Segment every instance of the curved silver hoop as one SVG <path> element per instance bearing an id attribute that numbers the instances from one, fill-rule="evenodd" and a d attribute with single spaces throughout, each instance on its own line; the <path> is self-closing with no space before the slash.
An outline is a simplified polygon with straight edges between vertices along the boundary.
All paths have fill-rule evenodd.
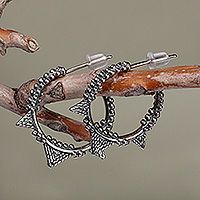
<path id="1" fill-rule="evenodd" d="M 92 118 L 91 111 L 91 103 L 95 100 L 98 93 L 102 88 L 102 83 L 111 78 L 118 72 L 125 72 L 131 70 L 131 64 L 125 61 L 119 63 L 115 65 L 114 64 L 103 70 L 94 78 L 88 86 L 83 96 L 83 100 L 70 108 L 70 111 L 84 116 L 83 122 L 85 123 L 85 128 L 90 131 L 91 143 L 90 141 L 91 147 L 90 152 L 95 155 L 103 159 L 105 158 L 104 150 L 114 144 L 121 146 L 129 144 L 131 140 L 142 149 L 146 148 L 145 147 L 146 133 L 151 130 L 156 123 L 159 117 L 163 107 L 164 97 L 164 92 L 160 91 L 155 92 L 153 107 L 148 110 L 148 112 L 142 120 L 140 121 L 141 125 L 140 127 L 131 133 L 120 136 L 116 133 L 112 132 L 113 125 L 115 113 L 114 108 L 115 108 L 114 103 L 114 99 L 111 97 L 103 97 L 105 102 L 106 110 L 106 116 L 105 120 L 101 120 L 100 122 L 94 122 Z"/>
<path id="2" fill-rule="evenodd" d="M 120 146 L 129 144 L 132 141 L 144 150 L 145 144 L 146 133 L 151 130 L 156 123 L 159 117 L 163 107 L 163 98 L 164 96 L 162 91 L 157 91 L 154 96 L 154 106 L 148 110 L 148 114 L 145 115 L 145 118 L 140 121 L 141 125 L 138 129 L 121 137 L 116 133 L 112 132 L 113 123 L 114 123 L 115 112 L 114 99 L 108 96 L 103 97 L 105 103 L 106 111 L 105 119 L 103 119 L 99 122 L 94 122 L 91 113 L 91 103 L 95 100 L 98 93 L 102 88 L 102 83 L 111 78 L 118 72 L 126 72 L 131 70 L 131 64 L 125 61 L 114 65 L 114 64 L 103 70 L 93 79 L 86 89 L 82 101 L 70 108 L 71 111 L 85 116 L 83 120 L 85 124 L 85 128 L 89 130 L 91 139 L 90 143 L 79 147 L 75 147 L 71 144 L 67 144 L 57 140 L 51 136 L 45 134 L 38 123 L 36 114 L 40 107 L 41 95 L 42 97 L 44 87 L 54 80 L 58 77 L 64 76 L 73 71 L 62 67 L 58 67 L 49 71 L 50 72 L 44 74 L 38 81 L 30 92 L 30 96 L 28 99 L 27 112 L 16 124 L 17 126 L 29 128 L 33 129 L 33 135 L 39 143 L 43 144 L 47 160 L 47 165 L 52 168 L 70 157 L 78 158 L 86 155 L 87 151 L 103 159 L 105 158 L 104 150 L 109 147 L 115 144 Z"/>
<path id="3" fill-rule="evenodd" d="M 63 67 L 58 67 L 55 69 L 53 69 L 46 73 L 40 78 L 39 79 L 38 83 L 35 84 L 33 89 L 30 92 L 30 96 L 28 100 L 29 104 L 27 106 L 27 111 L 28 111 L 16 124 L 17 126 L 34 129 L 33 130 L 32 135 L 35 137 L 38 142 L 43 144 L 47 160 L 47 165 L 51 168 L 56 166 L 57 165 L 70 157 L 74 157 L 75 158 L 84 156 L 86 153 L 90 148 L 90 147 L 89 143 L 85 145 L 80 147 L 76 147 L 75 148 L 73 144 L 67 144 L 60 141 L 57 141 L 56 139 L 49 135 L 45 135 L 45 134 L 38 123 L 36 114 L 37 112 L 40 108 L 39 104 L 41 100 L 39 99 L 42 95 L 42 91 L 45 86 L 58 77 L 67 75 L 67 70 Z"/>

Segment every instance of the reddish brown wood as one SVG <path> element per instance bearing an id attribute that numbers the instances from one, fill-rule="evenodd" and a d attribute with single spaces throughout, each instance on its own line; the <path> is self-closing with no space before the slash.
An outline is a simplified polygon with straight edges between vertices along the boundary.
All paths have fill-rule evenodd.
<path id="1" fill-rule="evenodd" d="M 120 74 L 113 79 L 105 83 L 103 89 L 102 94 L 104 93 L 108 95 L 125 96 L 136 96 L 150 93 L 154 91 L 161 90 L 177 89 L 188 88 L 196 88 L 200 87 L 200 66 L 180 66 L 178 67 L 167 68 L 161 69 L 163 68 L 152 70 L 134 71 Z"/>
<path id="2" fill-rule="evenodd" d="M 20 48 L 25 51 L 29 53 L 32 53 L 37 51 L 40 47 L 38 43 L 34 38 L 18 32 L 13 30 L 9 30 L 1 28 L 0 29 L 0 51 L 1 55 L 5 55 L 6 53 L 7 48 L 13 47 Z"/>
<path id="3" fill-rule="evenodd" d="M 38 113 L 37 115 L 39 122 L 58 132 L 62 132 L 66 133 L 70 135 L 77 141 L 86 140 L 84 141 L 89 141 L 89 135 L 88 131 L 84 128 L 84 124 L 75 120 L 69 118 L 49 110 L 48 109 L 43 107 Z M 14 95 L 16 90 L 2 84 L 0 84 L 0 106 L 1 106 L 17 114 L 22 116 L 26 113 L 25 109 L 19 109 L 16 104 L 14 99 Z"/>
<path id="4" fill-rule="evenodd" d="M 89 132 L 84 128 L 84 124 L 81 122 L 79 122 L 64 116 L 49 110 L 50 109 L 44 108 L 42 108 L 42 109 L 38 114 L 37 116 L 40 122 L 41 123 L 56 131 L 66 133 L 72 136 L 76 141 L 80 141 L 84 140 L 85 141 L 89 141 L 90 139 Z"/>
<path id="5" fill-rule="evenodd" d="M 134 71 L 124 73 L 120 73 L 111 79 L 106 81 L 103 85 L 103 88 L 99 95 L 122 96 L 132 96 L 147 95 L 155 91 L 160 90 L 180 89 L 187 88 L 200 88 L 200 66 L 180 66 L 169 68 L 152 70 Z M 41 104 L 43 106 L 48 103 L 77 98 L 81 98 L 87 85 L 95 75 L 97 72 L 87 73 L 62 77 L 55 80 L 44 89 L 44 94 Z M 38 118 L 41 123 L 52 129 L 72 135 L 76 141 L 85 140 L 89 141 L 89 133 L 84 129 L 84 124 L 68 118 L 59 114 L 46 109 L 47 108 L 43 108 L 38 114 Z M 38 80 L 32 80 L 25 83 L 19 89 L 12 89 L 4 85 L 0 84 L 0 106 L 12 111 L 20 115 L 24 115 L 27 101 L 31 89 Z M 52 90 L 58 83 L 63 86 L 61 92 L 54 96 L 50 95 Z M 61 93 L 62 98 L 58 97 Z"/>
<path id="6" fill-rule="evenodd" d="M 185 88 L 191 88 L 200 87 L 200 66 L 181 66 L 177 67 L 168 68 L 152 70 L 133 71 L 124 73 L 120 73 L 111 79 L 103 83 L 103 88 L 99 95 L 116 96 L 133 96 L 146 95 L 158 90 L 180 89 Z M 68 75 L 64 77 L 57 79 L 48 85 L 44 90 L 44 94 L 43 98 L 42 105 L 44 105 L 48 103 L 77 98 L 81 98 L 87 85 L 95 75 L 97 72 L 91 73 L 86 73 L 75 75 Z M 30 90 L 36 82 L 38 80 L 33 80 L 28 82 L 21 85 L 18 92 L 16 93 L 18 98 L 18 105 L 22 104 L 25 108 L 26 104 L 25 99 L 27 99 L 29 95 Z M 57 83 L 62 83 L 63 89 L 63 93 L 66 98 L 54 98 L 49 94 L 52 89 Z"/>

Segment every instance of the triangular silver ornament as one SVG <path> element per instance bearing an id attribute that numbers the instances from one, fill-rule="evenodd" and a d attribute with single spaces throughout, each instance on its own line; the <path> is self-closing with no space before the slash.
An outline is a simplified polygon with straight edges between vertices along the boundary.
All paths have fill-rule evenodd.
<path id="1" fill-rule="evenodd" d="M 137 145 L 138 145 L 143 151 L 146 145 L 146 132 L 142 132 L 141 134 L 135 137 L 132 141 Z"/>
<path id="2" fill-rule="evenodd" d="M 100 135 L 94 132 L 92 132 L 90 136 L 91 136 L 91 147 L 90 152 L 94 155 L 100 157 L 101 159 L 105 159 L 106 157 L 105 152 L 104 154 L 105 149 L 106 149 L 112 145 L 113 145 L 113 142 L 110 141 L 104 138 Z"/>
<path id="3" fill-rule="evenodd" d="M 71 154 L 69 153 L 62 152 L 52 147 L 46 143 L 43 144 L 47 160 L 47 165 L 51 168 L 55 167 L 57 165 L 70 157 L 71 157 Z"/>
<path id="4" fill-rule="evenodd" d="M 82 100 L 82 101 L 76 104 L 69 108 L 70 111 L 80 115 L 86 115 L 88 111 L 89 107 L 89 103 L 84 100 Z"/>
<path id="5" fill-rule="evenodd" d="M 16 124 L 16 126 L 27 128 L 35 129 L 36 128 L 35 125 L 32 114 L 33 111 L 31 110 L 27 112 Z"/>

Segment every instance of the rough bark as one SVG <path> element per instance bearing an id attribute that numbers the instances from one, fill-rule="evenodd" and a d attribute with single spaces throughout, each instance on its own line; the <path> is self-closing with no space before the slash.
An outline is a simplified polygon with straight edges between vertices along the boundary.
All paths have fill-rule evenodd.
<path id="1" fill-rule="evenodd" d="M 0 28 L 0 53 L 3 57 L 6 53 L 8 48 L 10 48 L 14 47 L 19 48 L 29 53 L 33 53 L 37 51 L 40 47 L 37 41 L 33 38 L 22 33 L 16 31 Z"/>
<path id="2" fill-rule="evenodd" d="M 159 90 L 165 90 L 189 88 L 200 88 L 200 66 L 180 66 L 169 68 L 152 70 L 134 71 L 116 74 L 113 78 L 106 81 L 103 85 L 102 91 L 100 91 L 99 95 L 116 96 L 126 96 L 124 97 L 134 96 L 147 95 Z M 54 130 L 72 135 L 76 141 L 85 140 L 89 141 L 89 133 L 84 129 L 84 124 L 68 118 L 45 108 L 44 105 L 50 103 L 77 98 L 81 98 L 87 85 L 95 75 L 97 72 L 93 72 L 91 73 L 86 73 L 75 75 L 70 75 L 57 79 L 52 82 L 44 89 L 44 93 L 41 104 L 43 106 L 40 112 L 38 112 L 38 119 L 43 124 Z M 26 113 L 27 100 L 30 94 L 30 91 L 38 80 L 31 80 L 19 86 L 19 89 L 13 89 L 1 84 L 0 85 L 0 106 L 12 111 L 20 115 L 22 115 Z"/>

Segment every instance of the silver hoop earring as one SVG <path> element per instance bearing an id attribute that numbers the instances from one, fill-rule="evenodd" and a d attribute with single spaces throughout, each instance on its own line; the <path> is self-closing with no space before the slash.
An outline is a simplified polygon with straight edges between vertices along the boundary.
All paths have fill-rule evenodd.
<path id="1" fill-rule="evenodd" d="M 35 84 L 33 89 L 30 92 L 30 96 L 28 99 L 27 112 L 16 124 L 16 126 L 33 129 L 32 135 L 34 136 L 39 143 L 43 144 L 47 160 L 47 164 L 51 169 L 57 165 L 70 157 L 78 158 L 84 156 L 90 148 L 90 144 L 89 143 L 80 147 L 76 147 L 72 144 L 69 145 L 58 140 L 50 135 L 46 135 L 41 128 L 38 122 L 37 117 L 37 112 L 40 108 L 40 101 L 41 101 L 40 97 L 42 96 L 44 87 L 57 78 L 86 67 L 91 69 L 96 68 L 103 67 L 107 65 L 107 61 L 113 57 L 111 56 L 106 56 L 103 54 L 99 54 L 91 56 L 87 55 L 87 62 L 67 69 L 63 67 L 59 67 L 52 69 L 47 73 L 45 73 L 42 77 L 38 79 L 38 83 Z"/>
<path id="2" fill-rule="evenodd" d="M 131 67 L 130 63 L 125 61 L 116 65 L 112 65 L 106 69 L 101 71 L 91 82 L 88 86 L 83 96 L 83 100 L 79 103 L 71 107 L 70 111 L 84 116 L 83 122 L 85 123 L 85 128 L 90 131 L 90 139 L 91 139 L 90 143 L 91 147 L 90 151 L 92 154 L 104 159 L 105 155 L 104 150 L 111 146 L 115 144 L 120 145 L 118 146 L 128 145 L 131 141 L 138 145 L 143 150 L 145 146 L 145 141 L 147 132 L 151 130 L 156 123 L 159 117 L 163 107 L 164 97 L 164 93 L 161 91 L 156 92 L 154 98 L 154 107 L 150 108 L 144 119 L 141 120 L 141 126 L 137 129 L 131 133 L 126 134 L 120 137 L 116 132 L 112 132 L 112 130 L 115 114 L 114 98 L 110 97 L 103 96 L 105 104 L 106 110 L 106 117 L 99 122 L 95 122 L 92 118 L 91 109 L 91 103 L 95 100 L 98 93 L 102 88 L 102 83 L 111 78 L 118 72 L 125 72 L 130 71 Z"/>
<path id="3" fill-rule="evenodd" d="M 106 108 L 106 114 L 105 118 L 99 122 L 94 122 L 91 116 L 91 102 L 95 100 L 97 94 L 102 88 L 102 83 L 111 78 L 118 72 L 126 72 L 138 67 L 145 65 L 149 65 L 149 68 L 156 68 L 162 65 L 162 66 L 166 64 L 172 59 L 176 57 L 176 54 L 169 55 L 162 52 L 156 54 L 148 53 L 147 60 L 132 64 L 124 62 L 109 66 L 108 68 L 103 70 L 98 74 L 96 76 L 87 87 L 83 96 L 83 100 L 81 102 L 70 108 L 71 111 L 85 116 L 84 120 L 85 128 L 90 131 L 91 141 L 87 144 L 79 147 L 75 147 L 71 144 L 69 145 L 57 140 L 51 136 L 44 133 L 39 124 L 37 118 L 37 112 L 40 108 L 41 97 L 43 94 L 43 89 L 52 81 L 59 77 L 64 76 L 74 71 L 87 67 L 93 70 L 99 69 L 106 66 L 108 61 L 112 56 L 106 56 L 103 54 L 99 54 L 91 56 L 87 56 L 87 62 L 67 69 L 60 67 L 53 69 L 43 75 L 34 86 L 34 87 L 30 92 L 30 97 L 28 98 L 27 113 L 15 124 L 18 126 L 33 129 L 32 133 L 33 135 L 39 143 L 43 144 L 47 160 L 47 165 L 51 168 L 57 165 L 70 157 L 74 157 L 75 158 L 84 156 L 88 151 L 97 156 L 103 159 L 105 158 L 104 150 L 114 144 L 118 144 L 119 146 L 126 145 L 131 141 L 138 145 L 142 150 L 145 146 L 145 140 L 147 131 L 151 130 L 160 116 L 160 113 L 163 107 L 163 92 L 161 91 L 156 92 L 154 96 L 154 106 L 150 108 L 144 119 L 141 122 L 141 126 L 133 132 L 122 136 L 112 132 L 115 113 L 114 99 L 111 97 L 103 97 Z"/>

